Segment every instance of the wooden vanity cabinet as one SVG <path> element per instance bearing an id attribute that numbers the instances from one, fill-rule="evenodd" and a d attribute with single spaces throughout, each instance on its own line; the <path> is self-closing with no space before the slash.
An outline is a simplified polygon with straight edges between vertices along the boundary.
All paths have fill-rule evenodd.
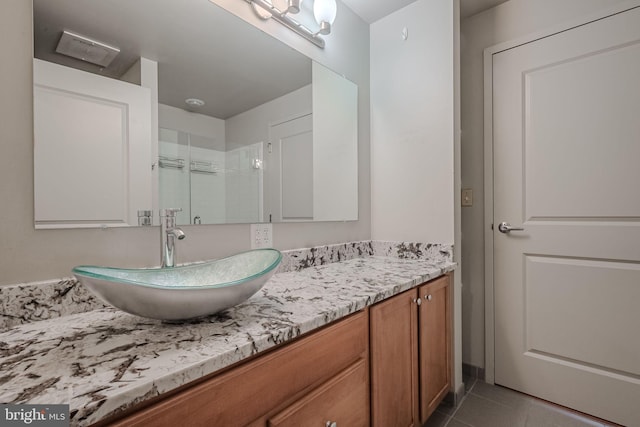
<path id="1" fill-rule="evenodd" d="M 301 426 L 312 425 L 309 420 L 324 420 L 320 425 L 325 426 L 327 421 L 345 419 L 343 426 L 369 426 L 368 316 L 366 310 L 350 316 L 324 328 L 226 371 L 110 424 L 116 426 L 138 426 L 142 427 L 211 426 L 231 427 L 236 426 Z"/>
<path id="2" fill-rule="evenodd" d="M 369 374 L 367 360 L 361 359 L 335 377 L 270 419 L 267 426 L 272 427 L 329 426 L 365 427 L 369 426 Z"/>
<path id="3" fill-rule="evenodd" d="M 419 309 L 419 358 L 420 380 L 420 419 L 423 424 L 435 410 L 451 388 L 451 371 L 452 367 L 451 338 L 452 317 L 450 313 L 451 308 L 450 293 L 450 276 L 443 276 L 428 283 L 418 288 L 422 303 Z"/>
<path id="4" fill-rule="evenodd" d="M 370 307 L 371 400 L 372 416 L 372 426 L 385 427 L 400 426 L 405 427 L 422 425 L 434 411 L 450 389 L 451 347 L 450 276 L 446 275 Z"/>
<path id="5" fill-rule="evenodd" d="M 300 427 L 310 426 L 349 427 L 365 427 L 370 425 L 378 427 L 417 427 L 423 424 L 450 390 L 451 352 L 451 337 L 450 276 L 446 275 L 423 285 L 390 298 L 314 332 L 230 368 L 140 408 L 133 408 L 116 421 L 104 420 L 99 425 L 153 427 L 199 426 Z"/>
<path id="6" fill-rule="evenodd" d="M 418 289 L 412 289 L 370 307 L 370 330 L 371 396 L 371 416 L 372 426 L 387 427 L 399 426 L 404 427 L 418 427 L 418 355 L 417 302 Z"/>

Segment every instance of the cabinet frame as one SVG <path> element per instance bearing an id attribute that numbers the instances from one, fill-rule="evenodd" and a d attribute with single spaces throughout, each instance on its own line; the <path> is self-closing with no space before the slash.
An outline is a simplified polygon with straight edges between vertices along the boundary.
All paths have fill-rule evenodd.
<path id="1" fill-rule="evenodd" d="M 370 307 L 371 403 L 371 421 L 373 427 L 389 427 L 393 426 L 416 427 L 423 425 L 452 388 L 451 374 L 452 360 L 452 315 L 451 292 L 452 274 L 448 274 L 397 295 Z M 426 295 L 432 295 L 432 301 L 425 299 Z"/>
<path id="2" fill-rule="evenodd" d="M 452 281 L 449 275 L 445 275 L 417 288 L 422 301 L 419 311 L 419 335 L 420 405 L 420 421 L 423 425 L 449 392 L 452 386 L 451 376 L 452 358 L 452 339 L 451 285 Z M 431 295 L 431 300 L 427 297 Z"/>

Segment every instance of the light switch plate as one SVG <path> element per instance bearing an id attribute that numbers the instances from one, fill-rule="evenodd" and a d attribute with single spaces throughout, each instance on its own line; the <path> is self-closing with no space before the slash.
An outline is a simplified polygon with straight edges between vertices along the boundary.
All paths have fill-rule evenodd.
<path id="1" fill-rule="evenodd" d="M 263 223 L 259 224 L 251 224 L 251 249 L 269 248 L 273 247 L 272 234 L 272 223 Z"/>
<path id="2" fill-rule="evenodd" d="M 462 189 L 461 198 L 461 205 L 464 207 L 471 207 L 473 204 L 473 190 L 471 189 Z"/>

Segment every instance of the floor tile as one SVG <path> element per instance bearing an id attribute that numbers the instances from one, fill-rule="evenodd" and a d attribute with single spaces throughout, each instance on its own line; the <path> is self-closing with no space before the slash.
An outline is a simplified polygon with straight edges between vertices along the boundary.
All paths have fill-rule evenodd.
<path id="1" fill-rule="evenodd" d="M 452 417 L 447 427 L 455 426 L 460 423 L 475 427 L 493 426 L 551 427 L 607 427 L 608 423 L 571 410 L 503 387 L 488 384 L 481 380 L 477 380 L 473 384 L 464 398 L 457 410 L 453 408 L 439 407 L 437 410 Z"/>
<path id="2" fill-rule="evenodd" d="M 526 427 L 553 427 L 557 426 L 568 427 L 604 427 L 601 423 L 582 416 L 572 411 L 550 404 L 540 401 L 534 400 L 531 404 L 528 411 L 526 423 Z"/>
<path id="3" fill-rule="evenodd" d="M 448 421 L 451 420 L 449 416 L 443 413 L 436 410 L 429 418 L 423 427 L 442 427 L 446 426 Z"/>
<path id="4" fill-rule="evenodd" d="M 477 381 L 471 390 L 470 393 L 501 404 L 508 406 L 512 408 L 521 409 L 527 408 L 533 398 L 503 387 L 488 384 L 483 381 Z"/>
<path id="5" fill-rule="evenodd" d="M 474 427 L 472 426 L 464 423 L 460 421 L 455 419 L 451 419 L 451 421 L 445 426 L 448 427 Z"/>
<path id="6" fill-rule="evenodd" d="M 465 393 L 468 393 L 475 383 L 476 383 L 477 379 L 474 377 L 467 376 L 463 376 L 463 380 L 465 387 Z"/>
<path id="7" fill-rule="evenodd" d="M 449 416 L 453 414 L 456 410 L 457 409 L 455 406 L 442 403 L 443 404 L 440 404 L 436 410 L 436 411 Z"/>
<path id="8" fill-rule="evenodd" d="M 524 427 L 527 415 L 527 404 L 516 407 L 510 406 L 470 393 L 465 398 L 457 411 L 453 414 L 453 419 L 470 425 L 474 427 Z"/>

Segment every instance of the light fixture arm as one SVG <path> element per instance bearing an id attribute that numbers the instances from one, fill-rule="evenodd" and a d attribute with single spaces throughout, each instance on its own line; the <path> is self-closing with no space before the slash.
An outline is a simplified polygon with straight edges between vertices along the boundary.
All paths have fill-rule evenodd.
<path id="1" fill-rule="evenodd" d="M 330 28 L 328 32 L 323 32 L 322 25 L 319 32 L 314 32 L 294 19 L 288 14 L 288 10 L 282 11 L 265 0 L 244 0 L 248 3 L 261 8 L 270 14 L 272 18 L 280 23 L 303 37 L 315 45 L 321 48 L 325 48 L 325 42 L 323 38 L 319 37 L 319 34 L 329 34 Z"/>
<path id="2" fill-rule="evenodd" d="M 325 21 L 321 21 L 319 25 L 320 25 L 320 27 L 317 33 L 314 34 L 319 34 L 326 35 L 330 34 L 331 30 L 331 25 L 329 22 Z"/>

